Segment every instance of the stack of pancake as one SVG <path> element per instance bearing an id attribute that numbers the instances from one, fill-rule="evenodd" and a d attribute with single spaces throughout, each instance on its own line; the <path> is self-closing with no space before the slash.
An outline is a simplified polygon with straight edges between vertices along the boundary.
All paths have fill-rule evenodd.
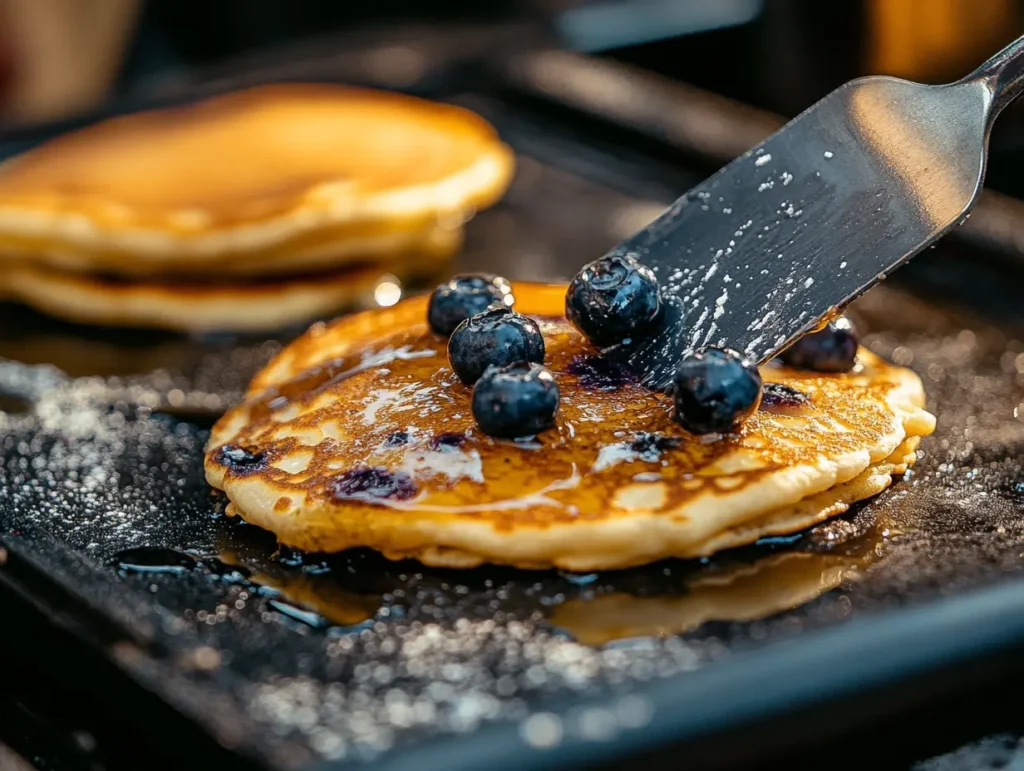
<path id="1" fill-rule="evenodd" d="M 374 298 L 384 305 L 397 301 L 401 282 L 436 274 L 461 244 L 464 223 L 480 208 L 493 204 L 505 192 L 513 172 L 513 155 L 486 121 L 465 109 L 395 94 L 330 85 L 280 84 L 239 91 L 186 106 L 117 117 L 57 138 L 0 165 L 0 294 L 61 318 L 90 324 L 140 326 L 196 332 L 271 330 L 331 314 Z"/>

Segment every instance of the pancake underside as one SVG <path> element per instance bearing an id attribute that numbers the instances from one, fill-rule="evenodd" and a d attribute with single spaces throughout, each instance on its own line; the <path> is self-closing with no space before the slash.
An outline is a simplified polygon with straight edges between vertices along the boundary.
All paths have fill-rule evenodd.
<path id="1" fill-rule="evenodd" d="M 189 259 L 169 260 L 154 263 L 139 259 L 131 249 L 105 247 L 102 241 L 91 249 L 65 243 L 54 237 L 18 238 L 0 235 L 0 257 L 12 268 L 24 269 L 33 265 L 43 270 L 90 275 L 99 273 L 136 278 L 141 281 L 158 282 L 168 275 L 178 280 L 202 281 L 212 274 L 222 277 L 284 276 L 376 261 L 386 262 L 396 255 L 418 252 L 450 253 L 461 244 L 464 223 L 471 213 L 457 213 L 443 221 L 434 215 L 414 219 L 386 221 L 318 230 L 283 243 L 249 243 L 233 252 L 203 261 Z"/>
<path id="2" fill-rule="evenodd" d="M 397 255 L 386 261 L 377 261 L 299 276 L 277 276 L 252 283 L 229 277 L 204 283 L 200 280 L 185 278 L 172 283 L 144 280 L 127 282 L 51 269 L 44 266 L 24 263 L 0 268 L 0 298 L 16 300 L 68 321 L 104 325 L 124 325 L 191 332 L 224 331 L 256 331 L 279 328 L 355 307 L 371 305 L 375 291 L 382 279 L 403 282 L 433 276 L 458 244 L 454 241 L 450 250 Z"/>

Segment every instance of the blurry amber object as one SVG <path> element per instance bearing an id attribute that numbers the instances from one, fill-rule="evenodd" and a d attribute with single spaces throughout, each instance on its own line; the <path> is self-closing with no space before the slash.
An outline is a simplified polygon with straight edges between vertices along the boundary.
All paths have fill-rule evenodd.
<path id="1" fill-rule="evenodd" d="M 125 49 L 134 28 L 140 4 L 137 0 L 0 0 L 0 26 L 3 31 L 0 50 L 0 65 L 0 118 L 14 122 L 44 121 L 61 118 L 93 107 L 105 97 L 121 66 Z"/>
<path id="2" fill-rule="evenodd" d="M 943 82 L 956 79 L 979 64 L 995 51 L 1022 33 L 1021 5 L 1014 0 L 869 0 L 866 5 L 867 20 L 866 69 L 870 74 L 884 74 L 927 82 Z"/>

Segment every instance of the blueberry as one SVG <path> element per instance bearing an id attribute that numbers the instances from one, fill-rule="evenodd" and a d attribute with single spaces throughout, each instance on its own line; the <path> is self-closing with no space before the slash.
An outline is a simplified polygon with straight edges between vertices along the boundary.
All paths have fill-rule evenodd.
<path id="1" fill-rule="evenodd" d="M 489 367 L 475 385 L 472 396 L 472 411 L 479 428 L 486 434 L 501 438 L 520 438 L 534 435 L 552 426 L 559 403 L 559 390 L 553 376 L 547 369 L 530 362 L 517 362 L 505 367 Z"/>
<path id="2" fill-rule="evenodd" d="M 470 317 L 496 306 L 511 306 L 514 301 L 511 285 L 506 279 L 492 274 L 481 273 L 477 274 L 457 274 L 447 282 L 438 286 L 430 296 L 428 308 L 428 320 L 431 330 L 446 337 L 452 334 L 460 323 Z"/>
<path id="3" fill-rule="evenodd" d="M 853 324 L 846 317 L 841 317 L 831 322 L 822 330 L 808 334 L 798 340 L 780 354 L 779 358 L 785 365 L 795 368 L 823 372 L 848 372 L 855 366 L 858 347 L 858 336 Z"/>
<path id="4" fill-rule="evenodd" d="M 735 428 L 758 408 L 761 397 L 762 381 L 754 363 L 734 351 L 710 348 L 698 351 L 685 357 L 674 378 L 675 420 L 693 434 L 724 433 Z"/>
<path id="5" fill-rule="evenodd" d="M 506 307 L 498 307 L 476 315 L 462 322 L 451 335 L 448 344 L 448 357 L 452 368 L 464 383 L 473 384 L 479 379 L 488 366 L 504 366 L 521 361 L 542 363 L 545 355 L 545 344 L 538 325 L 535 321 Z"/>
<path id="6" fill-rule="evenodd" d="M 606 256 L 583 267 L 569 285 L 566 295 L 566 318 L 595 345 L 604 346 L 621 342 L 648 327 L 658 316 L 661 306 L 660 292 L 657 280 L 652 271 L 630 256 Z"/>

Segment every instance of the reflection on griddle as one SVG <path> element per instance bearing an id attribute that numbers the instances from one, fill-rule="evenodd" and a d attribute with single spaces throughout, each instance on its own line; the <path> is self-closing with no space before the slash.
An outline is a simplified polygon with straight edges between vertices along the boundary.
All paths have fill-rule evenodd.
<path id="1" fill-rule="evenodd" d="M 862 564 L 862 557 L 793 551 L 773 554 L 749 564 L 742 564 L 723 570 L 710 570 L 696 575 L 687 581 L 680 594 L 639 597 L 625 592 L 614 592 L 593 597 L 572 599 L 554 608 L 549 620 L 584 644 L 598 646 L 620 639 L 681 634 L 693 630 L 710 621 L 753 621 L 802 605 L 839 586 L 848 573 Z"/>
<path id="2" fill-rule="evenodd" d="M 847 532 L 832 549 L 822 550 L 817 546 L 836 535 L 797 536 L 779 542 L 768 539 L 756 546 L 728 552 L 710 560 L 665 562 L 643 568 L 580 576 L 552 573 L 547 578 L 548 590 L 542 595 L 522 591 L 521 573 L 509 568 L 483 568 L 467 571 L 431 570 L 417 563 L 392 563 L 372 553 L 354 563 L 344 555 L 305 555 L 276 547 L 270 534 L 247 526 L 225 530 L 218 558 L 224 565 L 241 568 L 249 581 L 271 597 L 270 608 L 313 627 L 343 630 L 376 620 L 433 621 L 429 609 L 456 601 L 462 586 L 477 593 L 494 586 L 496 602 L 488 605 L 485 613 L 532 619 L 588 646 L 602 646 L 618 640 L 686 634 L 709 622 L 753 622 L 803 605 L 840 586 L 880 556 L 885 526 L 876 520 L 852 533 L 850 520 L 837 520 L 834 530 Z"/>
<path id="3" fill-rule="evenodd" d="M 320 574 L 312 573 L 307 570 L 273 565 L 269 560 L 263 561 L 259 569 L 246 562 L 235 552 L 224 551 L 219 554 L 220 561 L 230 566 L 245 567 L 250 571 L 247 577 L 250 582 L 277 592 L 284 603 L 276 599 L 271 600 L 271 606 L 287 615 L 315 626 L 353 626 L 373 618 L 382 603 L 379 595 L 360 594 L 345 588 L 334 573 Z"/>

